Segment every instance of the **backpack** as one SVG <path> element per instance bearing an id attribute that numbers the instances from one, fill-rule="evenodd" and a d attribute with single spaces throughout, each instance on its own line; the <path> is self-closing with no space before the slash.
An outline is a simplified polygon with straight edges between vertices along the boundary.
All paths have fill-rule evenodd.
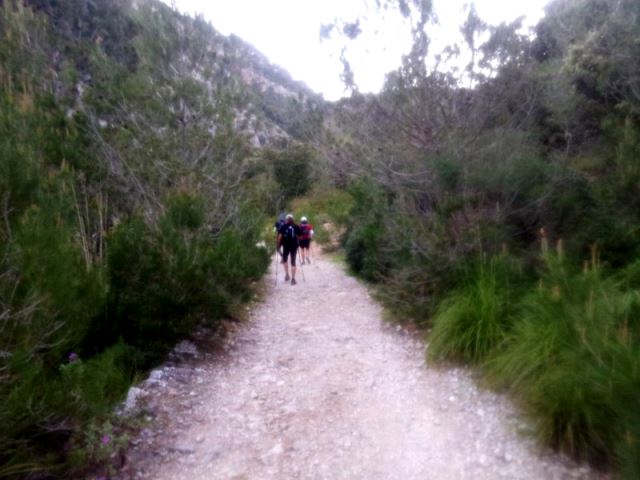
<path id="1" fill-rule="evenodd" d="M 293 243 L 297 238 L 295 230 L 295 226 L 292 224 L 290 225 L 286 225 L 285 228 L 283 236 L 283 240 L 288 243 Z"/>
<path id="2" fill-rule="evenodd" d="M 304 224 L 300 224 L 300 227 L 302 232 L 302 236 L 305 238 L 309 238 L 311 235 L 310 236 L 311 230 L 311 225 L 308 223 Z"/>

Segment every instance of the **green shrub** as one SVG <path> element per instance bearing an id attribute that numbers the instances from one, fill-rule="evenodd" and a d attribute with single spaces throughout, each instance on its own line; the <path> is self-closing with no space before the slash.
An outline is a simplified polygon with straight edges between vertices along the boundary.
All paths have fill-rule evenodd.
<path id="1" fill-rule="evenodd" d="M 434 160 L 434 167 L 435 175 L 441 188 L 445 191 L 449 191 L 452 192 L 456 190 L 459 184 L 462 174 L 462 170 L 460 166 L 448 158 L 441 157 Z"/>
<path id="2" fill-rule="evenodd" d="M 429 343 L 428 353 L 431 358 L 463 361 L 475 363 L 485 360 L 503 341 L 512 328 L 514 321 L 514 312 L 524 278 L 521 270 L 515 261 L 505 255 L 477 261 L 474 265 L 462 274 L 460 287 L 441 303 L 433 320 L 433 329 Z"/>
<path id="3" fill-rule="evenodd" d="M 310 174 L 311 164 L 313 160 L 313 152 L 308 146 L 301 144 L 293 144 L 282 150 L 267 150 L 263 153 L 264 159 L 272 166 L 274 178 L 279 185 L 284 199 L 288 200 L 305 194 L 311 188 L 311 179 Z"/>
<path id="4" fill-rule="evenodd" d="M 381 222 L 374 220 L 352 228 L 349 232 L 345 243 L 346 259 L 348 264 L 354 271 L 365 279 L 371 281 L 378 281 L 386 271 L 385 265 L 381 255 L 380 255 L 384 237 L 384 228 Z"/>
<path id="5" fill-rule="evenodd" d="M 121 400 L 136 373 L 161 361 L 172 346 L 191 332 L 196 323 L 206 318 L 214 322 L 227 312 L 231 303 L 249 299 L 252 283 L 264 273 L 267 263 L 266 252 L 254 246 L 258 232 L 249 226 L 259 221 L 247 213 L 237 226 L 230 225 L 214 236 L 204 226 L 204 203 L 200 197 L 185 194 L 170 200 L 165 214 L 156 225 L 148 224 L 140 217 L 131 217 L 114 228 L 107 240 L 107 268 L 95 261 L 89 242 L 78 224 L 77 205 L 71 178 L 63 172 L 43 181 L 36 197 L 38 203 L 24 212 L 12 230 L 11 239 L 0 243 L 0 314 L 3 319 L 3 334 L 0 338 L 0 451 L 0 476 L 16 477 L 41 471 L 49 474 L 64 466 L 75 469 L 107 459 L 103 446 L 97 445 L 87 433 L 91 425 L 103 425 L 108 422 L 114 405 Z"/>
<path id="6" fill-rule="evenodd" d="M 638 393 L 640 389 L 640 347 L 638 347 L 638 337 L 636 337 L 634 346 L 625 348 L 618 345 L 619 360 L 615 364 L 615 369 L 611 374 L 612 378 L 608 379 L 614 387 L 610 389 L 611 401 L 616 407 L 616 416 L 618 420 L 616 427 L 615 452 L 614 464 L 619 478 L 630 480 L 640 478 L 640 397 Z"/>
<path id="7" fill-rule="evenodd" d="M 129 387 L 135 373 L 131 361 L 133 351 L 131 347 L 120 341 L 99 354 L 84 360 L 80 357 L 74 360 L 73 351 L 68 358 L 69 362 L 61 364 L 59 368 L 61 376 L 62 390 L 67 398 L 66 405 L 66 410 L 69 415 L 85 420 L 101 417 L 109 416 L 114 404 L 122 400 Z"/>
<path id="8" fill-rule="evenodd" d="M 205 218 L 204 203 L 204 199 L 200 197 L 196 197 L 183 193 L 170 197 L 168 201 L 168 209 L 166 215 L 166 219 L 174 228 L 179 229 L 196 230 L 202 226 Z"/>
<path id="9" fill-rule="evenodd" d="M 350 193 L 354 199 L 352 208 L 349 214 L 351 219 L 343 240 L 347 262 L 354 272 L 371 281 L 379 280 L 381 276 L 388 272 L 390 266 L 389 261 L 392 256 L 387 247 L 391 242 L 394 248 L 398 243 L 397 238 L 391 239 L 386 230 L 385 220 L 389 212 L 389 204 L 384 192 L 370 180 L 365 178 L 351 186 Z"/>
<path id="10" fill-rule="evenodd" d="M 104 339 L 111 344 L 119 336 L 139 350 L 141 366 L 148 366 L 159 360 L 177 341 L 190 333 L 197 322 L 204 318 L 214 321 L 226 313 L 233 301 L 249 299 L 250 281 L 259 278 L 264 272 L 268 263 L 267 252 L 254 246 L 260 233 L 258 229 L 248 229 L 242 232 L 229 228 L 216 236 L 202 228 L 194 231 L 198 220 L 204 218 L 204 207 L 201 199 L 181 197 L 178 204 L 173 203 L 156 228 L 150 227 L 139 217 L 126 221 L 115 229 L 109 241 L 110 296 L 108 314 L 97 326 L 92 337 Z"/>
<path id="11" fill-rule="evenodd" d="M 640 259 L 630 263 L 623 269 L 617 272 L 616 277 L 620 282 L 626 289 L 640 290 Z"/>
<path id="12" fill-rule="evenodd" d="M 603 275 L 598 267 L 575 274 L 559 260 L 550 258 L 548 272 L 541 281 L 540 286 L 523 300 L 518 320 L 503 349 L 488 364 L 488 375 L 494 385 L 505 387 L 516 396 L 534 421 L 538 437 L 544 442 L 578 457 L 600 462 L 610 462 L 620 458 L 625 464 L 624 469 L 637 468 L 638 457 L 629 461 L 630 452 L 638 449 L 633 436 L 637 429 L 628 411 L 638 409 L 639 340 L 640 297 L 637 292 L 621 290 L 619 284 Z"/>
<path id="13" fill-rule="evenodd" d="M 123 392 L 112 376 L 95 396 L 89 392 L 96 384 L 92 375 L 88 377 L 77 374 L 70 378 L 62 368 L 70 352 L 81 352 L 93 318 L 104 311 L 107 291 L 102 268 L 91 262 L 80 230 L 77 225 L 72 179 L 64 172 L 42 180 L 39 189 L 32 194 L 33 205 L 16 220 L 10 237 L 0 245 L 0 314 L 3 319 L 3 334 L 0 338 L 0 422 L 3 426 L 0 432 L 0 463 L 7 466 L 0 468 L 0 475 L 17 475 L 50 467 L 61 462 L 61 447 L 75 428 L 95 412 L 113 404 L 113 391 L 117 397 Z M 105 375 L 113 372 L 102 368 Z"/>

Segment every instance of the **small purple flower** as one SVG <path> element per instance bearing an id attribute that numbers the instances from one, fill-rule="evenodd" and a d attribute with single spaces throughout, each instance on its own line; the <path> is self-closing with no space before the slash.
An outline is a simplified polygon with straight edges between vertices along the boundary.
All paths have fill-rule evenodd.
<path id="1" fill-rule="evenodd" d="M 78 360 L 79 358 L 78 354 L 74 352 L 70 352 L 68 356 L 68 361 L 71 363 Z"/>
<path id="2" fill-rule="evenodd" d="M 104 445 L 106 445 L 110 443 L 111 439 L 109 435 L 103 435 L 101 439 L 101 443 Z"/>

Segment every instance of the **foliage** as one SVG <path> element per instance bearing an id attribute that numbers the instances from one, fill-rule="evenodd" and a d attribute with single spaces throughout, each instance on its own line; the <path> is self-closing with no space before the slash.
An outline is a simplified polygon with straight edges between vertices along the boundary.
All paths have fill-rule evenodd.
<path id="1" fill-rule="evenodd" d="M 515 305 L 519 299 L 518 294 L 524 279 L 521 271 L 512 259 L 502 256 L 489 259 L 480 259 L 469 271 L 461 274 L 460 288 L 441 302 L 433 320 L 433 331 L 430 337 L 428 353 L 432 358 L 464 361 L 472 363 L 482 362 L 503 343 L 513 326 Z"/>
<path id="2" fill-rule="evenodd" d="M 600 462 L 614 462 L 628 469 L 636 468 L 628 452 L 634 448 L 634 422 L 629 423 L 629 412 L 637 409 L 639 347 L 640 331 L 636 320 L 640 309 L 640 292 L 622 290 L 618 282 L 606 277 L 597 265 L 576 274 L 560 259 L 550 257 L 547 262 L 548 268 L 539 286 L 523 297 L 517 322 L 510 337 L 501 350 L 488 364 L 489 376 L 495 384 L 509 389 L 521 402 L 535 422 L 537 433 L 543 441 L 577 456 Z"/>
<path id="3" fill-rule="evenodd" d="M 215 237 L 205 230 L 193 232 L 193 223 L 184 223 L 184 215 L 178 215 L 177 209 L 187 213 L 189 219 L 203 217 L 202 201 L 198 198 L 187 199 L 182 195 L 170 202 L 170 207 L 157 230 L 149 230 L 141 218 L 133 218 L 117 227 L 109 240 L 109 273 L 110 279 L 109 316 L 105 325 L 98 321 L 93 332 L 95 345 L 101 341 L 114 342 L 119 336 L 138 350 L 140 367 L 148 367 L 160 360 L 179 339 L 189 334 L 202 317 L 214 319 L 226 314 L 231 303 L 238 298 L 248 298 L 248 282 L 258 279 L 266 268 L 267 260 L 263 252 L 254 246 L 259 232 L 244 233 L 228 230 Z"/>
<path id="4" fill-rule="evenodd" d="M 353 202 L 351 195 L 345 191 L 334 189 L 316 189 L 307 196 L 294 199 L 291 203 L 291 210 L 296 213 L 298 218 L 305 216 L 314 227 L 314 240 L 323 246 L 324 249 L 330 250 L 333 243 L 338 241 L 340 234 L 345 228 Z"/>
<path id="5" fill-rule="evenodd" d="M 264 161 L 271 165 L 274 177 L 279 186 L 283 200 L 289 200 L 295 197 L 304 195 L 311 187 L 310 169 L 313 158 L 313 153 L 310 148 L 302 144 L 293 144 L 281 150 L 266 150 L 262 153 Z"/>
<path id="6" fill-rule="evenodd" d="M 369 280 L 376 280 L 387 271 L 383 255 L 385 245 L 395 239 L 384 237 L 383 224 L 384 217 L 388 210 L 384 193 L 365 179 L 353 186 L 350 192 L 354 200 L 353 207 L 350 213 L 353 220 L 344 236 L 344 244 L 347 261 L 354 271 Z"/>
<path id="7" fill-rule="evenodd" d="M 349 266 L 359 275 L 376 283 L 379 296 L 397 312 L 432 330 L 429 352 L 434 358 L 470 362 L 482 369 L 495 386 L 509 390 L 534 420 L 540 440 L 580 458 L 611 465 L 624 478 L 636 478 L 638 469 L 638 411 L 638 361 L 637 318 L 640 191 L 639 186 L 640 79 L 638 65 L 639 3 L 631 0 L 556 0 L 550 3 L 532 38 L 522 34 L 519 23 L 487 26 L 472 8 L 462 30 L 466 46 L 451 45 L 441 52 L 429 52 L 426 23 L 416 25 L 413 48 L 398 71 L 390 73 L 380 95 L 354 95 L 337 103 L 331 111 L 330 144 L 324 151 L 334 183 L 349 187 L 354 203 L 347 220 L 344 245 Z M 463 73 L 451 67 L 469 60 Z M 547 252 L 550 242 L 558 245 L 555 254 Z M 419 10 L 408 9 L 414 23 Z"/>
<path id="8" fill-rule="evenodd" d="M 265 252 L 255 246 L 271 190 L 264 178 L 248 178 L 249 141 L 231 112 L 248 107 L 240 82 L 225 80 L 226 66 L 208 54 L 220 39 L 209 25 L 182 16 L 154 0 L 139 2 L 134 10 L 127 1 L 0 2 L 0 421 L 0 477 L 80 478 L 86 468 L 112 462 L 126 443 L 112 417 L 114 406 L 123 399 L 130 384 L 156 363 L 199 322 L 214 324 L 237 302 L 246 301 L 268 263 Z"/>
<path id="9" fill-rule="evenodd" d="M 620 475 L 635 479 L 639 470 L 638 289 L 640 144 L 639 7 L 635 0 L 554 0 L 531 38 L 521 33 L 519 23 L 489 27 L 471 7 L 462 31 L 470 57 L 462 73 L 450 68 L 462 50 L 454 45 L 433 56 L 427 34 L 431 1 L 380 2 L 382 7 L 397 7 L 411 25 L 413 44 L 400 69 L 389 74 L 381 95 L 354 95 L 333 105 L 326 104 L 236 37 L 224 38 L 202 19 L 185 17 L 156 1 L 69 1 L 0 2 L 0 423 L 0 476 L 80 476 L 84 465 L 103 461 L 119 448 L 120 441 L 100 442 L 114 431 L 108 415 L 134 377 L 157 361 L 199 321 L 215 322 L 235 302 L 248 299 L 251 283 L 267 268 L 266 252 L 255 247 L 262 225 L 287 202 L 313 222 L 321 241 L 340 233 L 350 268 L 379 286 L 380 294 L 393 308 L 425 327 L 434 326 L 430 352 L 437 358 L 477 363 L 495 387 L 509 390 L 535 421 L 540 439 L 579 457 L 614 464 Z M 323 28 L 356 37 L 367 25 L 356 20 Z M 353 74 L 343 54 L 344 76 L 354 91 Z M 548 252 L 549 241 L 559 245 L 555 255 Z"/>

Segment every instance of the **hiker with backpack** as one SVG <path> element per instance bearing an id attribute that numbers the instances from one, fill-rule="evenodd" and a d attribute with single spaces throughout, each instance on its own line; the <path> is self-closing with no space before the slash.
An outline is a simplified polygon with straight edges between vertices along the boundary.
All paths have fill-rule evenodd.
<path id="1" fill-rule="evenodd" d="M 286 215 L 285 223 L 279 227 L 277 239 L 277 244 L 280 251 L 285 272 L 285 281 L 291 280 L 292 285 L 296 284 L 295 276 L 296 274 L 296 257 L 299 244 L 299 240 L 302 234 L 301 227 L 294 223 L 294 218 L 292 214 Z M 288 260 L 290 256 L 291 270 L 291 278 L 289 275 L 289 267 Z"/>
<path id="2" fill-rule="evenodd" d="M 274 230 L 277 236 L 277 233 L 278 235 L 280 229 L 286 222 L 286 214 L 285 212 L 281 212 L 278 216 L 274 225 Z"/>
<path id="3" fill-rule="evenodd" d="M 300 228 L 302 233 L 300 239 L 300 244 L 301 262 L 302 264 L 306 263 L 311 264 L 310 255 L 310 244 L 314 234 L 313 225 L 309 223 L 307 218 L 303 216 L 301 219 Z"/>

